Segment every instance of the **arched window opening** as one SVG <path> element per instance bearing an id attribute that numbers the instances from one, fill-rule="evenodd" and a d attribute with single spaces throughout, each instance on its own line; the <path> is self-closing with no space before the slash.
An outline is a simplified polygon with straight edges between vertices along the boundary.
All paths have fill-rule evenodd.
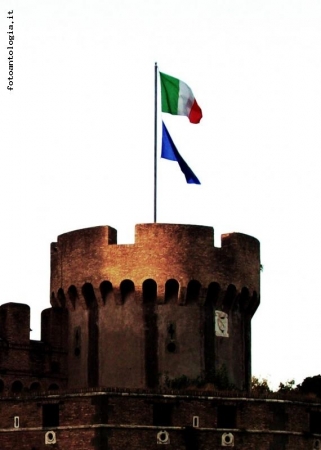
<path id="1" fill-rule="evenodd" d="M 176 337 L 177 339 L 176 332 L 176 323 L 174 322 L 168 322 L 167 325 L 166 345 L 166 351 L 170 353 L 176 353 L 177 351 L 177 346 Z"/>
<path id="2" fill-rule="evenodd" d="M 174 279 L 168 279 L 165 285 L 165 302 L 169 302 L 171 301 L 176 302 L 178 301 L 179 283 Z"/>
<path id="3" fill-rule="evenodd" d="M 65 308 L 66 302 L 66 298 L 64 292 L 62 288 L 61 288 L 58 290 L 57 297 L 59 305 L 63 308 Z"/>
<path id="4" fill-rule="evenodd" d="M 142 286 L 143 290 L 143 301 L 144 303 L 155 302 L 157 298 L 157 286 L 156 282 L 152 279 L 148 279 L 144 281 Z"/>
<path id="5" fill-rule="evenodd" d="M 72 285 L 68 288 L 68 292 L 67 292 L 69 300 L 75 310 L 77 300 L 78 298 L 78 293 L 76 287 L 73 285 Z"/>
<path id="6" fill-rule="evenodd" d="M 218 298 L 220 290 L 220 285 L 216 282 L 211 282 L 208 287 L 207 292 L 205 303 L 208 304 L 208 303 L 212 305 L 214 307 L 217 303 Z"/>
<path id="7" fill-rule="evenodd" d="M 106 304 L 108 296 L 112 293 L 113 290 L 112 283 L 108 281 L 103 281 L 100 285 L 100 291 L 102 299 L 104 304 Z"/>
<path id="8" fill-rule="evenodd" d="M 91 309 L 97 307 L 97 301 L 92 284 L 90 283 L 85 283 L 82 288 L 82 294 L 84 298 L 86 303 L 87 309 Z"/>
<path id="9" fill-rule="evenodd" d="M 245 287 L 243 287 L 239 296 L 239 307 L 241 311 L 245 311 L 248 309 L 250 301 L 250 295 L 249 290 Z"/>
<path id="10" fill-rule="evenodd" d="M 235 300 L 236 296 L 236 288 L 234 285 L 230 284 L 227 289 L 225 295 L 223 302 L 223 311 L 228 311 L 232 308 L 234 300 Z"/>
<path id="11" fill-rule="evenodd" d="M 135 288 L 134 283 L 130 280 L 126 279 L 121 282 L 120 287 L 121 299 L 122 303 L 125 303 L 128 299 L 132 299 L 134 296 Z"/>
<path id="12" fill-rule="evenodd" d="M 247 298 L 249 298 L 250 294 L 249 295 L 249 291 L 247 287 L 243 287 L 241 291 L 241 295 Z"/>
<path id="13" fill-rule="evenodd" d="M 196 280 L 191 280 L 188 284 L 187 288 L 186 297 L 186 303 L 194 302 L 198 301 L 199 297 L 200 290 L 201 286 L 200 282 Z"/>
<path id="14" fill-rule="evenodd" d="M 33 382 L 30 386 L 30 391 L 32 392 L 36 392 L 41 390 L 41 386 L 39 382 Z"/>
<path id="15" fill-rule="evenodd" d="M 21 381 L 17 380 L 12 383 L 11 388 L 12 393 L 18 393 L 22 392 L 23 388 L 23 385 Z"/>
<path id="16" fill-rule="evenodd" d="M 59 390 L 59 386 L 55 383 L 53 383 L 49 385 L 48 390 L 51 391 L 55 391 Z"/>

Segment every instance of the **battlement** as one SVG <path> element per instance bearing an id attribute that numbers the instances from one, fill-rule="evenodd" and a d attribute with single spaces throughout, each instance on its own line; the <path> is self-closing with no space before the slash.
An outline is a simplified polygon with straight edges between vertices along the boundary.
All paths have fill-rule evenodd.
<path id="1" fill-rule="evenodd" d="M 66 387 L 67 368 L 66 347 L 66 342 L 68 330 L 67 311 L 60 308 L 51 308 L 42 312 L 42 339 L 38 341 L 30 340 L 30 309 L 28 305 L 17 303 L 7 303 L 0 306 L 0 395 L 8 393 L 18 394 L 22 392 L 33 392 L 43 390 L 62 388 Z"/>
<path id="2" fill-rule="evenodd" d="M 98 288 L 107 280 L 115 288 L 122 292 L 121 286 L 124 280 L 130 280 L 139 291 L 145 280 L 150 279 L 155 281 L 158 288 L 157 297 L 164 297 L 166 281 L 174 279 L 179 283 L 181 298 L 190 280 L 197 280 L 203 288 L 209 286 L 212 282 L 216 282 L 225 288 L 233 283 L 239 291 L 246 286 L 250 292 L 259 292 L 260 265 L 259 242 L 253 237 L 238 233 L 223 234 L 221 248 L 214 247 L 214 231 L 212 227 L 191 225 L 159 224 L 136 224 L 135 233 L 135 243 L 128 245 L 117 245 L 117 231 L 111 227 L 103 226 L 79 230 L 64 234 L 58 237 L 58 242 L 51 244 L 51 288 L 52 298 L 57 297 L 60 289 L 67 293 L 73 285 L 79 290 L 88 283 Z"/>

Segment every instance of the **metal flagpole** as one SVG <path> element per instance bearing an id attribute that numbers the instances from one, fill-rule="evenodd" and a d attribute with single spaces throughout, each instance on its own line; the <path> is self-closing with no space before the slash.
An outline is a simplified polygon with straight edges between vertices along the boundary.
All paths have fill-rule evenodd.
<path id="1" fill-rule="evenodd" d="M 157 70 L 158 72 L 157 62 L 155 62 L 155 89 L 154 110 L 154 223 L 158 222 L 157 221 Z"/>

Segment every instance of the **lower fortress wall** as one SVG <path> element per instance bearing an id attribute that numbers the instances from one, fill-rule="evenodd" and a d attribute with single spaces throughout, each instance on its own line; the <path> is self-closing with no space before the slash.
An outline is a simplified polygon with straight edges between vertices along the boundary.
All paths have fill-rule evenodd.
<path id="1" fill-rule="evenodd" d="M 99 449 L 123 450 L 127 448 L 133 450 L 160 449 L 159 444 L 167 445 L 166 449 L 187 450 L 221 449 L 224 442 L 240 450 L 284 450 L 288 449 L 303 450 L 316 448 L 321 437 L 321 421 L 316 429 L 314 417 L 321 417 L 321 404 L 310 401 L 278 399 L 264 399 L 249 397 L 211 395 L 194 391 L 179 393 L 173 391 L 165 393 L 142 391 L 102 391 L 96 390 L 53 395 L 15 396 L 0 401 L 0 450 L 10 450 L 76 449 L 80 450 Z"/>

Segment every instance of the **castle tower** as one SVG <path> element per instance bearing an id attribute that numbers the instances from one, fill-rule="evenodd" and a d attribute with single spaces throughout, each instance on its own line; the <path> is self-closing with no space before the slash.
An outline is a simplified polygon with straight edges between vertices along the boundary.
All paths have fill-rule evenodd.
<path id="1" fill-rule="evenodd" d="M 130 245 L 117 245 L 117 231 L 107 225 L 74 231 L 59 236 L 57 243 L 51 244 L 51 303 L 54 308 L 63 309 L 68 316 L 68 336 L 67 340 L 69 387 L 82 388 L 99 386 L 136 388 L 155 387 L 167 380 L 173 380 L 181 377 L 209 379 L 224 368 L 231 383 L 241 389 L 249 388 L 251 373 L 251 319 L 259 304 L 260 280 L 260 265 L 259 242 L 254 238 L 240 233 L 222 234 L 222 248 L 214 247 L 214 231 L 212 227 L 188 225 L 160 224 L 138 224 L 135 229 L 135 243 Z"/>

